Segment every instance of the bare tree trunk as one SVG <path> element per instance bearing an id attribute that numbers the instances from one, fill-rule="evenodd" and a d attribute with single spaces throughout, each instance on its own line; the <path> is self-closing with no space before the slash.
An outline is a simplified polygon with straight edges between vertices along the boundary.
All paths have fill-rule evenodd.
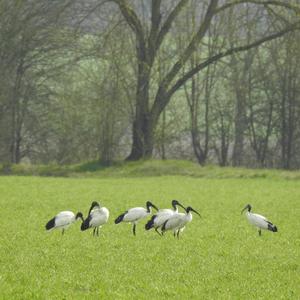
<path id="1" fill-rule="evenodd" d="M 16 76 L 15 84 L 12 97 L 11 106 L 11 125 L 10 148 L 10 162 L 13 163 L 19 163 L 20 161 L 20 157 L 21 135 L 21 128 L 22 124 L 20 121 L 21 117 L 20 116 L 20 94 L 21 84 L 23 73 L 23 59 L 21 59 L 21 61 L 17 69 Z"/>
<path id="2" fill-rule="evenodd" d="M 244 132 L 245 132 L 247 128 L 246 109 L 246 102 L 245 95 L 243 90 L 243 86 L 242 83 L 237 83 L 241 85 L 242 85 L 242 86 L 237 86 L 236 89 L 236 108 L 234 124 L 235 131 L 234 140 L 234 145 L 232 158 L 233 162 L 233 166 L 241 166 L 243 162 L 243 158 L 244 138 Z"/>
<path id="3" fill-rule="evenodd" d="M 166 133 L 165 135 L 166 119 L 166 110 L 164 110 L 162 114 L 162 140 L 161 144 L 162 158 L 164 161 L 166 158 L 165 143 L 165 139 Z"/>
<path id="4" fill-rule="evenodd" d="M 233 162 L 233 166 L 240 166 L 243 164 L 244 150 L 244 135 L 246 130 L 248 126 L 247 121 L 246 111 L 247 103 L 247 97 L 250 98 L 251 88 L 251 84 L 249 79 L 250 73 L 250 69 L 253 62 L 254 56 L 254 52 L 247 52 L 244 59 L 244 64 L 242 70 L 238 70 L 236 58 L 233 56 L 232 66 L 234 74 L 233 79 L 235 83 L 236 103 L 236 107 L 234 125 L 235 130 L 233 154 L 232 158 Z"/>
<path id="5" fill-rule="evenodd" d="M 220 114 L 221 124 L 221 145 L 220 162 L 220 166 L 225 167 L 223 166 L 227 166 L 228 162 L 227 161 L 228 156 L 229 140 L 228 133 L 228 129 L 226 129 L 224 122 L 224 118 L 223 114 Z"/>

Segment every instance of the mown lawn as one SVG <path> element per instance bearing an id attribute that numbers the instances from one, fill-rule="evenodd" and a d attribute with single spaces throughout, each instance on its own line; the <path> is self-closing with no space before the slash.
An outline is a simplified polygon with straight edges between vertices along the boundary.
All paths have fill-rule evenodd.
<path id="1" fill-rule="evenodd" d="M 195 178 L 180 176 L 169 176 L 134 178 L 42 178 L 29 177 L 0 177 L 0 202 L 1 206 L 0 241 L 0 299 L 224 299 L 300 299 L 300 181 L 274 178 L 233 178 L 225 179 Z M 113 221 L 118 215 L 129 207 L 142 206 L 148 199 L 161 208 L 169 207 L 172 199 L 177 199 L 186 205 L 190 205 L 201 213 L 202 219 L 196 216 L 183 233 L 180 240 L 174 239 L 170 231 L 162 238 L 152 231 L 146 233 L 144 226 L 146 220 L 137 226 L 137 237 L 132 236 L 131 226 L 127 224 L 115 225 Z M 46 222 L 61 210 L 82 211 L 85 216 L 92 200 L 97 200 L 110 210 L 110 223 L 103 227 L 99 238 L 94 238 L 91 231 L 81 232 L 79 221 L 70 228 L 63 237 L 59 231 L 46 232 L 44 228 Z M 256 230 L 249 225 L 245 217 L 240 215 L 241 209 L 248 203 L 252 204 L 253 210 L 266 216 L 278 226 L 279 233 L 265 232 L 259 237 Z"/>

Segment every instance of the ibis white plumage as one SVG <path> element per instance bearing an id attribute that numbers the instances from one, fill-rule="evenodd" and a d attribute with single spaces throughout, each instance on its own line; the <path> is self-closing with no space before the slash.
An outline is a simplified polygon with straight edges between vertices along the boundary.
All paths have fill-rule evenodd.
<path id="1" fill-rule="evenodd" d="M 126 211 L 115 219 L 115 224 L 117 224 L 121 222 L 126 222 L 133 223 L 133 234 L 136 235 L 136 226 L 139 220 L 143 219 L 151 213 L 151 207 L 152 207 L 158 211 L 158 208 L 153 204 L 149 201 L 147 201 L 146 204 L 146 208 L 142 207 L 138 207 L 132 208 L 127 211 Z"/>
<path id="2" fill-rule="evenodd" d="M 261 230 L 268 230 L 273 232 L 277 232 L 278 230 L 276 226 L 269 221 L 264 216 L 254 213 L 250 212 L 252 208 L 250 204 L 247 204 L 242 211 L 241 214 L 246 210 L 247 210 L 246 215 L 247 218 L 250 223 L 251 224 L 259 229 L 258 230 L 259 235 L 261 235 Z"/>
<path id="3" fill-rule="evenodd" d="M 160 235 L 162 234 L 158 231 L 158 230 L 171 216 L 177 213 L 178 213 L 178 207 L 176 206 L 180 206 L 185 209 L 183 205 L 179 203 L 180 202 L 176 200 L 172 200 L 171 204 L 172 204 L 173 209 L 159 209 L 157 213 L 154 215 L 152 217 L 146 224 L 145 227 L 146 230 L 151 230 L 149 229 L 154 228 L 156 232 Z"/>
<path id="4" fill-rule="evenodd" d="M 81 212 L 79 212 L 75 215 L 72 211 L 64 211 L 60 212 L 53 218 L 47 222 L 46 226 L 45 226 L 48 231 L 52 229 L 62 229 L 62 234 L 64 234 L 65 230 L 73 223 L 79 218 L 83 221 L 83 216 Z"/>
<path id="5" fill-rule="evenodd" d="M 194 212 L 200 216 L 200 214 L 195 210 L 191 207 L 190 206 L 185 209 L 187 213 L 174 213 L 170 218 L 165 221 L 162 227 L 162 234 L 166 231 L 173 230 L 174 238 L 177 234 L 177 238 L 179 239 L 179 235 L 187 223 L 191 222 L 193 217 L 192 216 L 192 212 Z"/>
<path id="6" fill-rule="evenodd" d="M 99 235 L 99 230 L 102 226 L 103 225 L 107 223 L 109 218 L 109 210 L 105 207 L 101 207 L 99 203 L 95 201 L 93 201 L 91 206 L 87 217 L 83 222 L 81 226 L 82 231 L 86 230 L 90 228 L 94 228 L 93 231 L 93 235 L 94 237 L 96 233 L 98 237 Z"/>

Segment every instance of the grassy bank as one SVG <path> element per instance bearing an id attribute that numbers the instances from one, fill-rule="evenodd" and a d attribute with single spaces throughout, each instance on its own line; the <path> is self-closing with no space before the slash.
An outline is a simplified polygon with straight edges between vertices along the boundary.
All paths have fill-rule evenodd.
<path id="1" fill-rule="evenodd" d="M 190 161 L 174 160 L 168 160 L 164 161 L 158 160 L 148 160 L 150 161 L 128 162 L 117 162 L 109 166 L 104 166 L 97 162 L 90 162 L 74 165 L 29 165 L 23 164 L 7 166 L 0 166 L 0 175 L 7 175 L 36 176 L 78 177 L 137 177 L 160 176 L 189 176 L 199 178 L 268 178 L 289 179 L 296 180 L 300 179 L 300 171 L 292 171 L 264 169 L 257 169 L 237 168 L 227 167 L 221 168 L 217 166 L 208 166 L 202 167 L 198 164 Z"/>

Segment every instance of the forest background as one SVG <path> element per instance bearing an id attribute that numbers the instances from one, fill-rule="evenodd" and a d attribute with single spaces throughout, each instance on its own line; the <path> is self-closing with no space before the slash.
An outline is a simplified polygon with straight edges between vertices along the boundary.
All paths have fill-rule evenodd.
<path id="1" fill-rule="evenodd" d="M 300 167 L 300 35 L 300 1 L 234 1 L 157 0 L 65 1 L 38 1 L 0 0 L 0 161 L 6 169 L 13 164 L 72 164 L 85 161 L 98 161 L 108 166 L 117 160 L 136 160 L 153 158 L 195 160 L 201 165 L 212 164 L 236 166 L 296 169 Z"/>

